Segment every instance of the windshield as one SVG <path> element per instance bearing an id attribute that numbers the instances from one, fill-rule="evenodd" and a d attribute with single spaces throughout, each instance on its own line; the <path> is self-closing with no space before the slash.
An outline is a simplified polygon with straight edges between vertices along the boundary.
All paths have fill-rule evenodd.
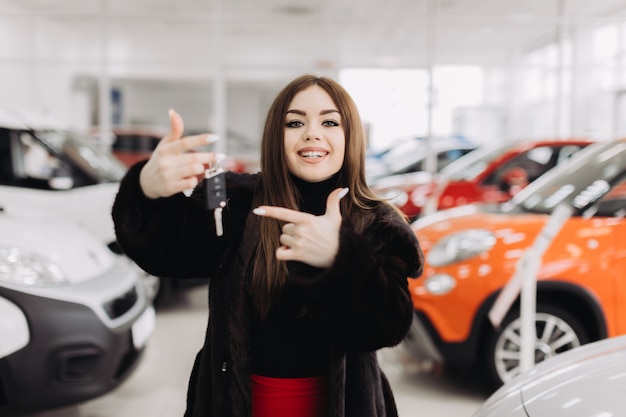
<path id="1" fill-rule="evenodd" d="M 119 182 L 125 174 L 127 169 L 110 151 L 107 147 L 93 140 L 87 135 L 82 135 L 75 132 L 52 130 L 47 131 L 37 131 L 34 135 L 57 155 L 62 155 L 70 159 L 89 175 L 103 182 Z"/>
<path id="2" fill-rule="evenodd" d="M 440 172 L 443 168 L 447 166 L 464 155 L 475 149 L 472 145 L 462 140 L 453 138 L 433 138 L 431 146 L 423 140 L 410 140 L 400 143 L 380 157 L 380 167 L 373 167 L 370 171 L 370 179 L 376 179 L 384 176 L 402 174 L 426 170 L 426 161 L 430 153 L 435 154 L 435 171 Z M 376 172 L 374 168 L 378 168 L 381 172 Z"/>
<path id="3" fill-rule="evenodd" d="M 602 214 L 610 206 L 622 205 L 622 209 L 626 209 L 626 193 L 619 191 L 624 189 L 623 183 L 626 177 L 626 141 L 593 144 L 575 154 L 570 160 L 561 164 L 518 193 L 511 201 L 511 207 L 505 207 L 506 211 L 517 208 L 530 212 L 548 214 L 560 203 L 565 203 L 581 212 L 600 200 L 598 214 Z"/>
<path id="4" fill-rule="evenodd" d="M 490 145 L 485 145 L 454 161 L 444 168 L 441 172 L 440 178 L 443 182 L 452 181 L 471 181 L 485 170 L 490 163 L 504 154 L 512 145 L 511 142 L 497 147 Z"/>

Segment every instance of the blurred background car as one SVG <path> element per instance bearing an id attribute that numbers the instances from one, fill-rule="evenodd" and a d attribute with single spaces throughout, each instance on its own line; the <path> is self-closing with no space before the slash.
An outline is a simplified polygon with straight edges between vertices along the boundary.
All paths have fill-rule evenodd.
<path id="1" fill-rule="evenodd" d="M 53 216 L 42 210 L 5 203 L 2 196 L 0 212 L 0 325 L 0 415 L 14 415 L 52 409 L 82 402 L 102 395 L 121 385 L 132 373 L 139 363 L 155 324 L 155 314 L 137 269 L 127 258 L 112 253 L 102 241 L 71 221 Z"/>
<path id="2" fill-rule="evenodd" d="M 520 357 L 520 310 L 518 302 L 511 307 L 499 328 L 493 328 L 487 316 L 497 296 L 515 272 L 520 258 L 532 244 L 558 204 L 568 204 L 573 211 L 543 255 L 537 278 L 535 363 L 588 342 L 626 333 L 626 279 L 626 239 L 626 139 L 589 145 L 521 191 L 505 204 L 468 205 L 438 212 L 421 218 L 411 225 L 425 253 L 425 272 L 418 280 L 408 280 L 415 311 L 415 321 L 404 343 L 416 356 L 444 364 L 448 368 L 466 369 L 475 366 L 489 388 L 496 388 L 519 373 Z"/>
<path id="3" fill-rule="evenodd" d="M 409 198 L 401 209 L 411 217 L 432 213 L 438 210 L 479 202 L 503 202 L 508 200 L 520 190 L 546 172 L 578 151 L 594 141 L 584 139 L 557 139 L 545 140 L 508 142 L 500 145 L 483 145 L 468 155 L 462 157 L 446 166 L 431 182 L 424 184 L 405 184 Z"/>
<path id="4" fill-rule="evenodd" d="M 168 129 L 164 127 L 119 126 L 115 126 L 111 133 L 111 137 L 105 141 L 110 142 L 111 150 L 114 156 L 118 158 L 125 166 L 129 167 L 142 160 L 148 159 L 162 138 L 168 134 Z"/>
<path id="5" fill-rule="evenodd" d="M 411 153 L 404 155 L 402 159 L 398 159 L 398 164 L 391 162 L 387 169 L 391 170 L 397 167 L 401 168 L 394 171 L 399 173 L 386 175 L 372 181 L 370 187 L 377 195 L 395 205 L 408 217 L 409 221 L 413 221 L 419 216 L 420 212 L 410 201 L 409 194 L 417 186 L 430 186 L 439 172 L 451 163 L 476 149 L 473 145 L 459 145 L 455 143 L 438 143 L 429 150 L 423 146 Z M 426 170 L 426 160 L 430 152 L 434 153 L 436 165 L 434 175 Z"/>
<path id="6" fill-rule="evenodd" d="M 433 137 L 429 146 L 426 138 L 418 137 L 405 139 L 396 143 L 391 147 L 367 157 L 365 162 L 366 180 L 372 186 L 385 177 L 428 170 L 427 161 L 429 154 L 434 153 L 434 172 L 438 172 L 449 163 L 477 147 L 469 140 L 461 136 L 452 136 L 450 137 Z"/>
<path id="7" fill-rule="evenodd" d="M 122 254 L 122 250 L 116 240 L 111 214 L 111 210 L 121 179 L 128 169 L 111 152 L 109 147 L 88 134 L 67 130 L 64 123 L 58 120 L 52 120 L 40 114 L 1 108 L 0 113 L 0 193 L 3 203 L 33 208 L 44 208 L 49 214 L 53 214 L 76 223 L 98 238 L 115 254 Z M 148 295 L 156 305 L 165 304 L 179 284 L 167 278 L 155 277 L 142 271 L 143 279 Z M 189 280 L 185 285 L 206 283 L 206 280 Z"/>
<path id="8" fill-rule="evenodd" d="M 38 113 L 15 112 L 9 109 L 0 109 L 0 190 L 3 202 L 28 207 L 44 207 L 50 213 L 72 220 L 88 230 L 106 244 L 112 247 L 116 245 L 114 229 L 110 213 L 112 204 L 119 187 L 119 183 L 127 168 L 106 149 L 88 137 L 68 130 L 62 122 L 48 119 Z"/>
<path id="9" fill-rule="evenodd" d="M 518 376 L 491 395 L 483 405 L 474 413 L 472 417 L 499 417 L 503 416 L 520 417 L 565 417 L 618 416 L 623 414 L 624 404 L 624 385 L 622 381 L 626 373 L 626 336 L 617 336 L 578 347 L 539 364 L 526 373 Z"/>

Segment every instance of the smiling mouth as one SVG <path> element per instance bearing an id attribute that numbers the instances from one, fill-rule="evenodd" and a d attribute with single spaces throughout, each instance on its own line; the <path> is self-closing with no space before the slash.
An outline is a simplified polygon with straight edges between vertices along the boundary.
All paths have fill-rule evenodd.
<path id="1" fill-rule="evenodd" d="M 299 155 L 304 158 L 320 158 L 325 157 L 328 153 L 329 152 L 315 151 L 306 151 L 304 152 L 299 152 Z"/>

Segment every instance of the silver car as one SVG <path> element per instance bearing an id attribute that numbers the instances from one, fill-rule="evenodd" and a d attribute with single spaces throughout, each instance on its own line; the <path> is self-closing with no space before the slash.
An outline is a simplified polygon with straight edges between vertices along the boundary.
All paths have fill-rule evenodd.
<path id="1" fill-rule="evenodd" d="M 46 410 L 76 404 L 102 395 L 122 384 L 138 365 L 155 325 L 155 310 L 146 295 L 137 268 L 126 258 L 115 254 L 101 241 L 73 223 L 33 208 L 3 204 L 0 200 L 0 416 L 15 415 Z"/>
<path id="2" fill-rule="evenodd" d="M 528 372 L 518 376 L 491 395 L 473 417 L 606 417 L 624 416 L 625 411 L 626 395 L 626 336 L 618 336 L 582 346 L 555 356 L 538 364 Z"/>

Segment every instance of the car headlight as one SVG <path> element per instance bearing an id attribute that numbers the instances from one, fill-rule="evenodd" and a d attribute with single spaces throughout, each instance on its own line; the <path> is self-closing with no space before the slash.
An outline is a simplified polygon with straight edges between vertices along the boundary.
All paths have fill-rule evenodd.
<path id="1" fill-rule="evenodd" d="M 490 250 L 494 245 L 496 241 L 495 235 L 491 231 L 482 229 L 471 229 L 446 236 L 434 245 L 427 255 L 427 260 L 430 265 L 438 267 L 447 265 L 473 257 Z"/>
<path id="2" fill-rule="evenodd" d="M 53 262 L 39 255 L 27 252 L 15 247 L 0 247 L 0 281 L 23 285 L 59 284 L 68 282 L 62 270 Z"/>
<path id="3" fill-rule="evenodd" d="M 453 290 L 456 285 L 456 280 L 449 275 L 445 274 L 436 274 L 425 279 L 424 286 L 428 293 L 436 295 L 444 295 L 448 293 Z"/>

